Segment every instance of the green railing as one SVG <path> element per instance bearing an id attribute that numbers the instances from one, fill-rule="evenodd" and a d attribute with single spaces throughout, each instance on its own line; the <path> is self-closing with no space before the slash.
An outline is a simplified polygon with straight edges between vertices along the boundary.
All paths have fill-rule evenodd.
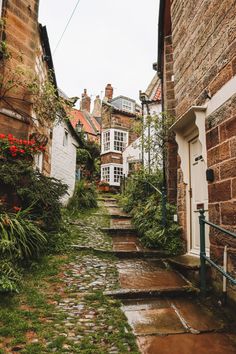
<path id="1" fill-rule="evenodd" d="M 233 278 L 230 274 L 225 271 L 225 269 L 218 265 L 208 257 L 206 256 L 205 239 L 205 226 L 206 224 L 220 231 L 225 234 L 230 236 L 236 238 L 236 234 L 225 229 L 206 220 L 205 217 L 205 210 L 199 210 L 200 214 L 199 218 L 200 228 L 200 280 L 200 284 L 201 290 L 204 294 L 206 291 L 206 262 L 210 264 L 212 266 L 219 272 L 234 285 L 236 285 L 236 279 Z"/>

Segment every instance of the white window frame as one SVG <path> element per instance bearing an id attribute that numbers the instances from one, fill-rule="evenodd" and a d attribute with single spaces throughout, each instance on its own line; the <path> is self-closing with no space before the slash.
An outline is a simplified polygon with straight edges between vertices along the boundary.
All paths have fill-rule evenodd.
<path id="1" fill-rule="evenodd" d="M 122 110 L 130 112 L 133 112 L 134 110 L 134 106 L 133 102 L 130 101 L 126 99 L 122 99 Z"/>
<path id="2" fill-rule="evenodd" d="M 111 186 L 120 186 L 120 179 L 118 182 L 117 179 L 115 177 L 115 171 L 118 169 L 116 168 L 122 169 L 122 174 L 121 172 L 120 176 L 123 176 L 123 172 L 124 172 L 123 168 L 123 164 L 117 164 L 111 163 L 109 164 L 105 164 L 101 165 L 101 180 L 106 180 L 109 184 Z M 109 167 L 109 181 L 107 181 L 104 177 L 103 169 Z"/>
<path id="3" fill-rule="evenodd" d="M 102 165 L 101 168 L 101 180 L 104 181 L 108 182 L 110 185 L 110 178 L 111 176 L 110 171 L 111 173 L 110 169 L 111 170 L 109 165 Z M 106 170 L 106 173 L 104 173 L 105 171 L 103 170 Z"/>
<path id="4" fill-rule="evenodd" d="M 110 151 L 111 151 L 111 130 L 106 130 L 102 132 L 102 153 L 106 153 Z"/>
<path id="5" fill-rule="evenodd" d="M 124 130 L 111 128 L 111 129 L 104 130 L 102 133 L 102 144 L 101 155 L 104 154 L 111 152 L 122 154 L 122 153 L 127 146 L 128 146 L 129 132 Z M 123 142 L 123 146 L 122 151 L 120 150 L 115 149 L 115 133 L 122 134 L 124 137 Z M 107 147 L 105 147 L 105 143 L 107 143 L 105 137 L 108 132 L 109 132 L 110 138 L 109 146 Z M 116 140 L 118 143 L 122 141 L 120 140 Z"/>

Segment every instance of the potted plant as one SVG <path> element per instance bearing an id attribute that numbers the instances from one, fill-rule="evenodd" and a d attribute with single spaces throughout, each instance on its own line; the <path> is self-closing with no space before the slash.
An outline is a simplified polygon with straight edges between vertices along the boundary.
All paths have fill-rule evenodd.
<path id="1" fill-rule="evenodd" d="M 106 181 L 103 180 L 99 182 L 99 189 L 100 191 L 109 192 L 109 187 L 110 189 L 109 183 Z"/>

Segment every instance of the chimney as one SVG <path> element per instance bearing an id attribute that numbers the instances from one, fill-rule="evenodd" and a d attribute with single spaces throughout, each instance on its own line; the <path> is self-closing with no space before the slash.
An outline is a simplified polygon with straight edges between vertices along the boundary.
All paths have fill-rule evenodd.
<path id="1" fill-rule="evenodd" d="M 105 96 L 108 100 L 109 102 L 113 97 L 113 86 L 112 88 L 111 84 L 107 84 L 106 88 L 105 89 Z"/>
<path id="2" fill-rule="evenodd" d="M 94 106 L 92 114 L 95 117 L 101 117 L 101 100 L 99 95 L 97 95 L 95 100 L 94 101 Z"/>
<path id="3" fill-rule="evenodd" d="M 81 110 L 84 110 L 90 113 L 90 109 L 91 101 L 90 97 L 87 94 L 87 89 L 84 89 L 84 93 L 82 93 L 82 97 L 80 107 Z"/>

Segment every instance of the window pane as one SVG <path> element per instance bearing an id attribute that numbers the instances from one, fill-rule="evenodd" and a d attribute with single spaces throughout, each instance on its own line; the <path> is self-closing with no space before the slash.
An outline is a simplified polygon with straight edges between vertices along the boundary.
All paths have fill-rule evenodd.
<path id="1" fill-rule="evenodd" d="M 123 151 L 126 146 L 127 134 L 126 132 L 114 131 L 114 150 L 117 151 Z"/>
<path id="2" fill-rule="evenodd" d="M 107 181 L 105 182 L 110 182 L 110 167 L 102 167 L 102 180 Z"/>
<path id="3" fill-rule="evenodd" d="M 115 183 L 119 183 L 120 181 L 120 179 L 123 175 L 123 168 L 121 167 L 114 167 L 114 181 Z"/>
<path id="4" fill-rule="evenodd" d="M 109 151 L 110 149 L 110 131 L 106 131 L 108 132 L 104 132 L 103 135 L 103 151 Z"/>

